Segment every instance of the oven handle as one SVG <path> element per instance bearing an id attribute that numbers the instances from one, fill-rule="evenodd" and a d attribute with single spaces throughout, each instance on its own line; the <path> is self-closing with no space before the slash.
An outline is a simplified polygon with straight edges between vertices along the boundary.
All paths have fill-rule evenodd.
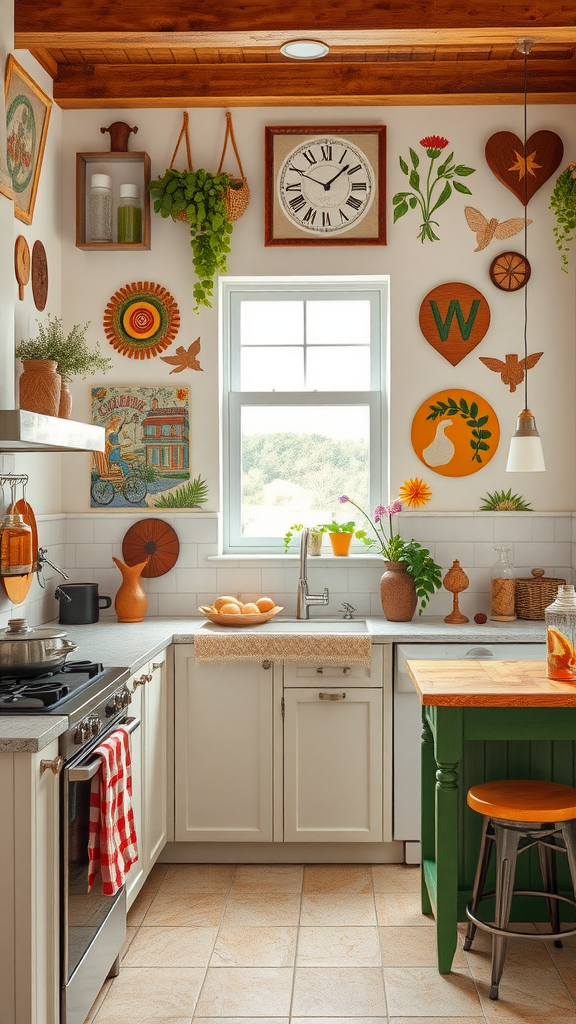
<path id="1" fill-rule="evenodd" d="M 68 781 L 75 782 L 87 781 L 93 778 L 99 770 L 102 763 L 101 757 L 98 757 L 83 766 L 72 768 L 68 770 Z M 119 723 L 125 728 L 129 735 L 135 732 L 141 725 L 141 719 L 133 717 L 128 719 L 123 723 Z"/>

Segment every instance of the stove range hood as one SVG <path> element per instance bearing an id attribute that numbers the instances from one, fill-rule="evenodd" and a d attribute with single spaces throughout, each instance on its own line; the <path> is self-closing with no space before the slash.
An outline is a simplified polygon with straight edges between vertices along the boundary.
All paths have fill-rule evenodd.
<path id="1" fill-rule="evenodd" d="M 72 420 L 42 415 L 25 410 L 0 410 L 0 452 L 9 453 L 40 451 L 44 452 L 105 451 L 105 431 L 103 427 Z"/>

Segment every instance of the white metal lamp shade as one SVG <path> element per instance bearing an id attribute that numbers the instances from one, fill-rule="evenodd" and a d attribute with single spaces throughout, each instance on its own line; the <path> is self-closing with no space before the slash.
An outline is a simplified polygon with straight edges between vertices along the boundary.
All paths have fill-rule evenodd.
<path id="1" fill-rule="evenodd" d="M 536 427 L 535 419 L 530 410 L 524 409 L 518 417 L 516 429 L 511 439 L 506 470 L 508 472 L 541 472 L 546 470 L 541 439 Z"/>

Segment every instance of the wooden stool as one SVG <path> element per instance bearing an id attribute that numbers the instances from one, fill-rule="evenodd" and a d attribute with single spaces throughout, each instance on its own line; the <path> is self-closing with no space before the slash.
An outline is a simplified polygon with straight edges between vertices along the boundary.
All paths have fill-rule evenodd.
<path id="1" fill-rule="evenodd" d="M 565 785 L 527 780 L 503 780 L 471 787 L 467 795 L 468 806 L 484 816 L 482 838 L 471 903 L 465 908 L 469 922 L 464 943 L 465 951 L 471 948 L 477 927 L 492 934 L 492 963 L 490 998 L 496 1001 L 504 965 L 508 935 L 540 940 L 541 935 L 517 932 L 508 928 L 513 895 L 545 897 L 555 946 L 561 946 L 563 937 L 576 934 L 576 928 L 560 932 L 559 901 L 576 907 L 576 902 L 558 894 L 554 853 L 567 853 L 573 889 L 576 893 L 576 789 Z M 544 892 L 513 890 L 517 855 L 537 845 Z M 480 900 L 495 897 L 495 923 L 490 925 L 478 919 L 477 912 Z M 496 892 L 483 893 L 493 842 L 496 847 Z M 555 836 L 561 836 L 564 845 L 557 845 Z M 519 847 L 520 839 L 530 840 L 526 845 Z"/>

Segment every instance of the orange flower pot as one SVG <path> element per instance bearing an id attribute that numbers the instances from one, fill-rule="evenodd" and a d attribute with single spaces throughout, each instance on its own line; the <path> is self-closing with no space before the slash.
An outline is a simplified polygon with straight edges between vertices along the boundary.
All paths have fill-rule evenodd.
<path id="1" fill-rule="evenodd" d="M 333 554 L 337 556 L 348 556 L 353 533 L 329 533 L 330 542 L 332 546 Z"/>

